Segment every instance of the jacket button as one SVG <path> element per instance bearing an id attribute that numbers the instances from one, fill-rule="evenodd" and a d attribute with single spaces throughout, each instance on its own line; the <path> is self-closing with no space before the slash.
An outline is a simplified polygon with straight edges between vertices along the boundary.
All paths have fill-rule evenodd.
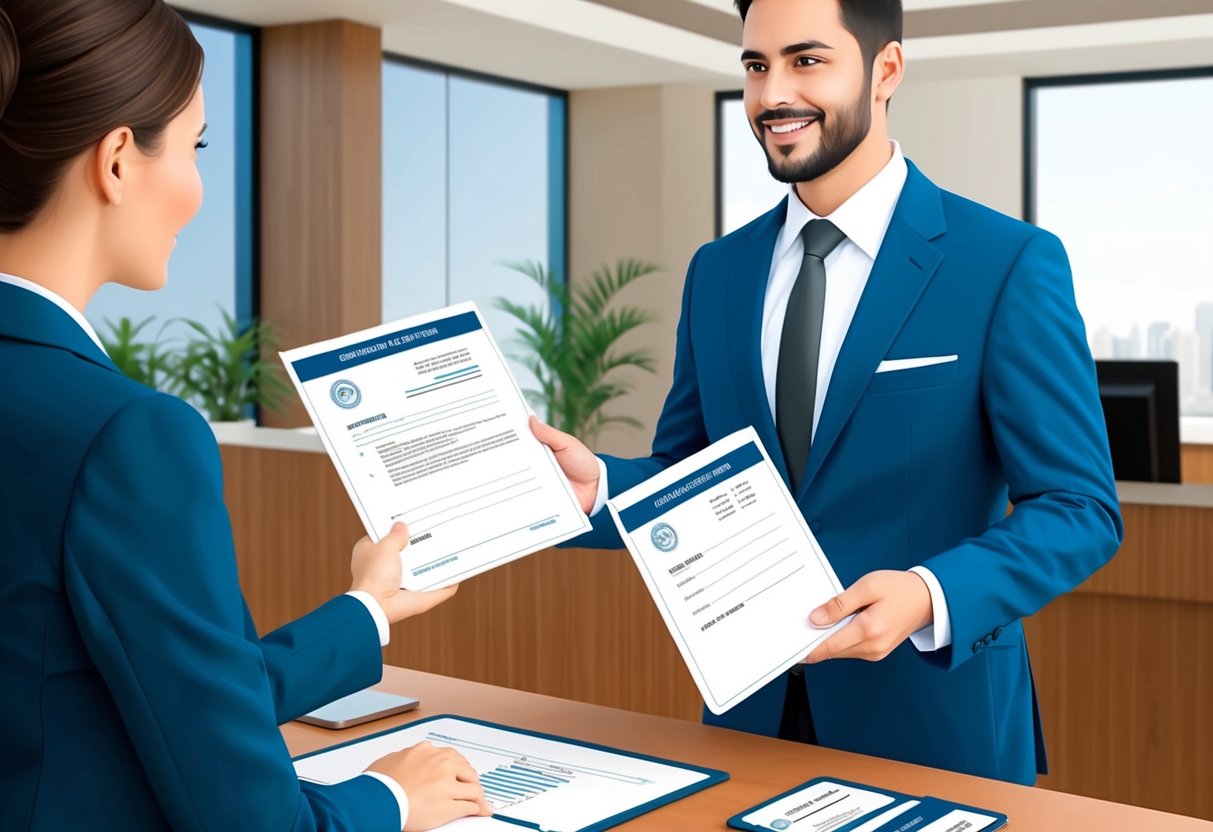
<path id="1" fill-rule="evenodd" d="M 820 532 L 822 530 L 823 524 L 820 519 L 815 519 L 810 522 L 810 528 L 815 534 Z"/>
<path id="2" fill-rule="evenodd" d="M 994 629 L 992 634 L 993 640 L 997 640 L 1005 629 L 1001 626 L 999 626 Z"/>
<path id="3" fill-rule="evenodd" d="M 993 639 L 993 635 L 987 634 L 982 640 L 982 645 L 988 646 L 992 643 Z"/>
<path id="4" fill-rule="evenodd" d="M 982 646 L 982 641 L 975 641 L 972 646 L 972 652 L 975 654 L 979 652 Z"/>

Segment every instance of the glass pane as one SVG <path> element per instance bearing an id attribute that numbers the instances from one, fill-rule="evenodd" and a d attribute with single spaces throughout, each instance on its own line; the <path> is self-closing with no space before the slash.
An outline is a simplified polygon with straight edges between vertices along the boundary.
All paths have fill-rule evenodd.
<path id="1" fill-rule="evenodd" d="M 533 260 L 547 265 L 549 254 L 549 95 L 460 78 L 450 80 L 450 302 L 473 300 L 479 305 L 506 355 L 517 351 L 513 343 L 517 325 L 512 317 L 493 308 L 492 299 L 503 295 L 518 303 L 548 306 L 543 292 L 525 277 L 501 265 L 503 261 Z M 515 363 L 511 366 L 524 389 L 535 385 L 533 376 Z"/>
<path id="2" fill-rule="evenodd" d="M 383 320 L 394 320 L 447 305 L 447 174 L 446 75 L 386 61 L 383 68 Z"/>
<path id="3" fill-rule="evenodd" d="M 238 163 L 241 153 L 251 153 L 251 148 L 239 146 L 249 134 L 241 101 L 249 92 L 238 95 L 237 84 L 251 84 L 249 35 L 206 26 L 191 25 L 207 56 L 202 82 L 206 107 L 208 147 L 198 152 L 198 164 L 204 187 L 204 201 L 196 218 L 181 232 L 169 265 L 167 286 L 157 292 L 140 292 L 111 284 L 101 288 L 87 309 L 87 316 L 104 338 L 108 336 L 107 318 L 115 323 L 124 316 L 136 321 L 153 316 L 157 319 L 141 335 L 153 339 L 162 324 L 175 317 L 188 317 L 210 327 L 222 325 L 221 308 L 238 318 L 251 299 L 251 280 L 241 280 L 238 222 L 251 223 L 251 217 L 238 206 Z M 238 292 L 249 295 L 238 299 Z"/>
<path id="4" fill-rule="evenodd" d="M 1036 125 L 1035 217 L 1039 225 L 1056 233 L 1065 243 L 1072 262 L 1077 299 L 1095 358 L 1168 358 L 1180 362 L 1181 410 L 1186 415 L 1213 416 L 1213 245 L 1213 129 L 1213 108 L 1193 105 L 1213 100 L 1213 77 L 1040 88 L 1035 91 Z"/>
<path id="5" fill-rule="evenodd" d="M 744 112 L 743 102 L 739 99 L 725 99 L 720 102 L 722 178 L 720 186 L 722 233 L 727 234 L 772 209 L 788 192 L 788 186 L 777 181 L 770 176 L 765 154 L 755 137 Z"/>

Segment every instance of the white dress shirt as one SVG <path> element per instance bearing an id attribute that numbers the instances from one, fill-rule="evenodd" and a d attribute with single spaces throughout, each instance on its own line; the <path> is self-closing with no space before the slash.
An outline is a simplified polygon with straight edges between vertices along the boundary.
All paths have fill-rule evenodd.
<path id="1" fill-rule="evenodd" d="M 96 344 L 103 354 L 107 354 L 103 344 L 94 329 L 81 312 L 61 296 L 41 285 L 25 279 L 0 272 L 0 282 L 30 291 L 56 305 L 74 320 L 91 340 Z M 358 591 L 351 591 L 346 593 L 364 605 L 375 623 L 381 647 L 388 645 L 390 638 L 390 631 L 388 619 L 380 604 L 369 593 Z M 385 775 L 368 771 L 365 775 L 378 780 L 388 787 L 396 801 L 400 812 L 402 829 L 407 819 L 409 808 L 409 801 L 402 787 L 393 779 Z"/>
<path id="2" fill-rule="evenodd" d="M 811 429 L 815 433 L 837 358 L 883 241 L 909 172 L 899 145 L 893 141 L 891 158 L 878 174 L 827 217 L 818 217 L 801 201 L 794 186 L 790 186 L 785 223 L 777 238 L 764 300 L 760 339 L 761 359 L 769 410 L 775 416 L 775 392 L 780 343 L 787 305 L 805 254 L 800 231 L 813 219 L 828 219 L 847 236 L 824 260 L 827 280 L 816 389 L 827 392 L 816 397 Z M 940 583 L 929 569 L 917 565 L 910 570 L 921 576 L 929 589 L 934 611 L 934 623 L 911 635 L 912 642 L 919 651 L 935 651 L 951 644 L 950 616 Z M 605 465 L 600 461 L 600 484 L 592 516 L 600 510 L 608 495 Z"/>

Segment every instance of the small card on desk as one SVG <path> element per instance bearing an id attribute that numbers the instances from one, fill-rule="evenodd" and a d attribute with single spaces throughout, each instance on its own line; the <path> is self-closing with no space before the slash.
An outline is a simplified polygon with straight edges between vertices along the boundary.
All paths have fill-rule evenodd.
<path id="1" fill-rule="evenodd" d="M 932 797 L 917 797 L 829 777 L 818 777 L 728 819 L 729 827 L 754 832 L 782 832 L 787 829 L 796 832 L 983 832 L 1001 828 L 1008 820 L 1003 814 L 971 807 Z"/>

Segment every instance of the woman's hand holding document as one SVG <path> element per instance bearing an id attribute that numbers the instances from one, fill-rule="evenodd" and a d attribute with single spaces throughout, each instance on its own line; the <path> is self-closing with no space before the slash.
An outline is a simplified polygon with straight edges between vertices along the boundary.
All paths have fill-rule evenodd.
<path id="1" fill-rule="evenodd" d="M 378 542 L 398 520 L 408 524 L 412 540 L 403 554 L 403 586 L 414 591 L 446 586 L 585 532 L 591 525 L 549 450 L 535 439 L 528 425 L 529 409 L 475 305 L 467 303 L 282 353 L 283 361 L 371 539 Z"/>
<path id="2" fill-rule="evenodd" d="M 720 715 L 804 658 L 828 636 L 851 620 L 847 617 L 826 628 L 813 627 L 808 620 L 809 612 L 843 591 L 838 580 L 752 428 L 744 428 L 608 502 L 609 509 L 710 711 Z"/>

